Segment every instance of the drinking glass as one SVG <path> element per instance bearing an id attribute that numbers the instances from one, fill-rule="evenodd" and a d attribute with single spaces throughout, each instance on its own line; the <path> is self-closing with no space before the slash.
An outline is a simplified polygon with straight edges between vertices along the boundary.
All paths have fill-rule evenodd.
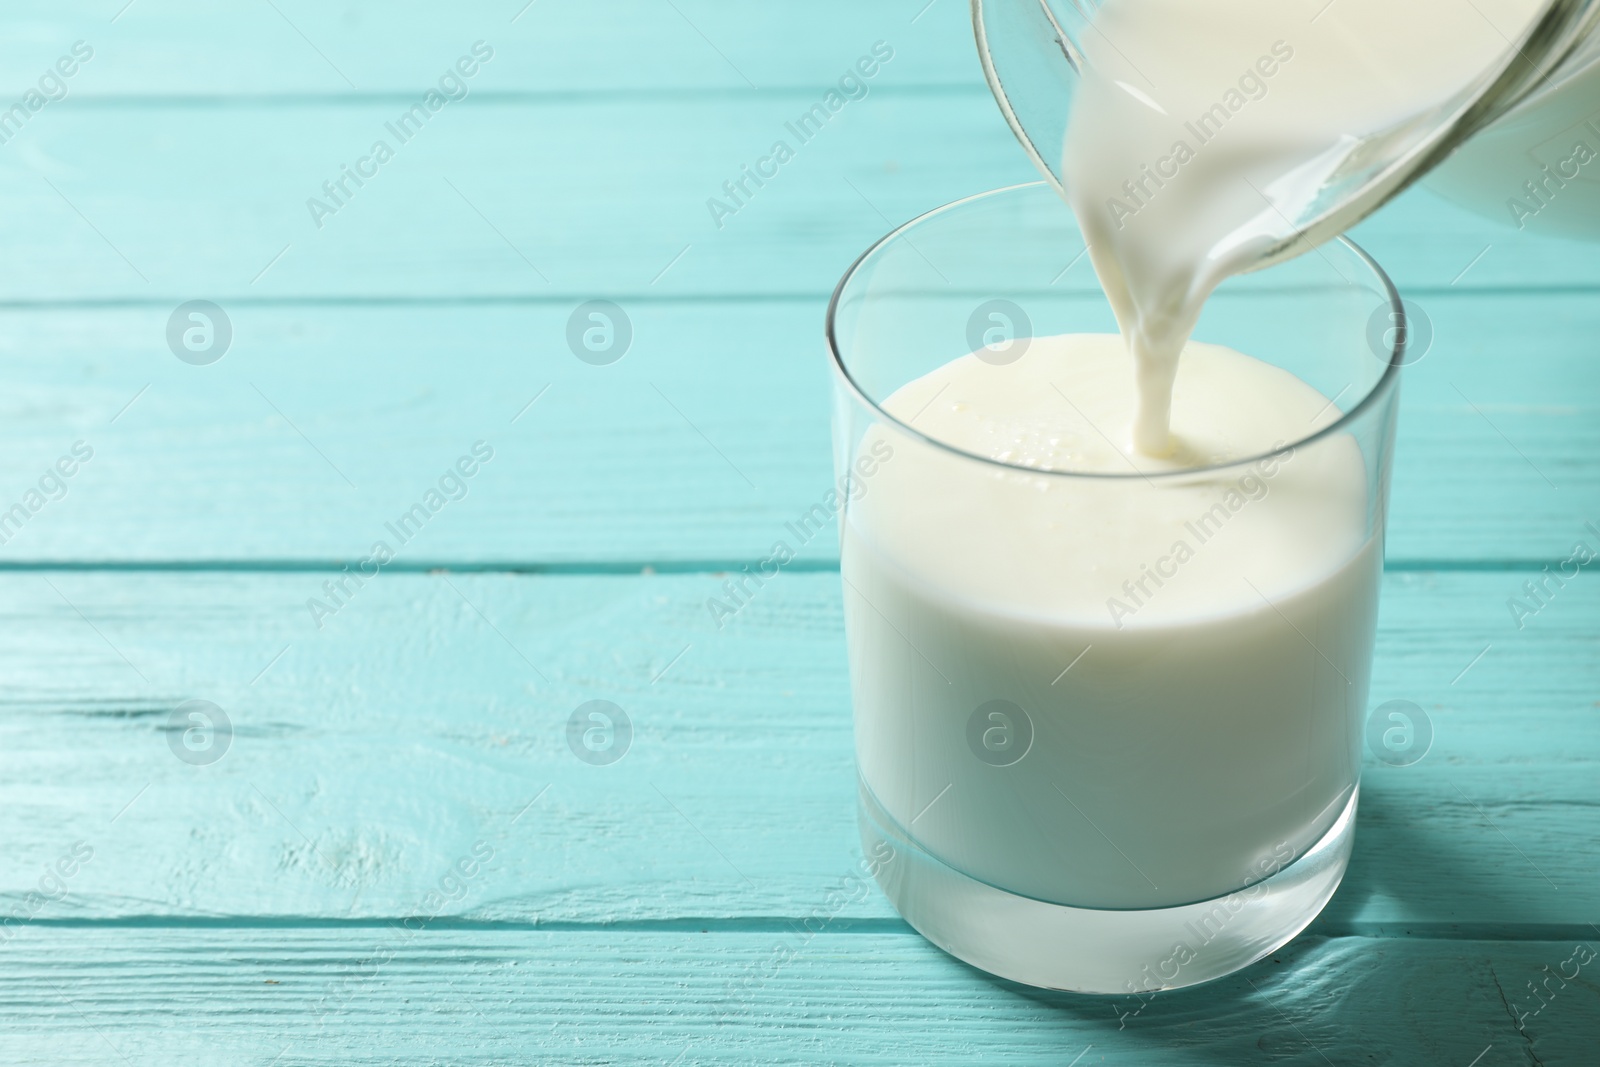
<path id="1" fill-rule="evenodd" d="M 877 241 L 842 277 L 826 315 L 834 400 L 834 460 L 843 491 L 841 569 L 854 710 L 861 834 L 881 886 L 905 919 L 937 946 L 986 971 L 1035 986 L 1098 993 L 1140 993 L 1201 983 L 1245 966 L 1288 941 L 1315 917 L 1339 884 L 1351 853 L 1406 313 L 1387 277 L 1362 250 L 1343 238 L 1295 261 L 1225 282 L 1207 304 L 1194 335 L 1282 369 L 1328 399 L 1303 437 L 1216 467 L 1122 474 L 1027 468 L 966 451 L 885 410 L 895 391 L 969 352 L 996 366 L 1049 357 L 1051 335 L 1117 332 L 1072 215 L 1052 187 L 1038 183 L 984 193 L 929 212 Z M 1261 559 L 1228 580 L 1228 594 L 1123 620 L 1037 595 L 1094 566 L 1097 540 L 1063 535 L 1062 551 L 1038 551 L 1041 522 L 1064 514 L 1089 519 L 1177 507 L 1199 514 L 1230 490 L 1288 492 L 1294 480 L 1303 496 L 1221 512 L 1230 537 L 1262 539 Z M 1314 533 L 1317 551 L 1299 548 L 1268 513 Z M 1190 568 L 1217 567 L 1200 546 Z M 1323 492 L 1319 472 L 1339 472 Z"/>

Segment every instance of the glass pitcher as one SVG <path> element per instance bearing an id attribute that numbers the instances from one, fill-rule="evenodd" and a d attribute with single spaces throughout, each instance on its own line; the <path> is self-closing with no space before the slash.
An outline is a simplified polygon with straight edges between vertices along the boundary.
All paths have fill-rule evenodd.
<path id="1" fill-rule="evenodd" d="M 1500 58 L 1449 97 L 1385 129 L 1357 132 L 1330 163 L 1313 195 L 1300 194 L 1274 204 L 1284 223 L 1280 241 L 1256 263 L 1257 268 L 1294 256 L 1348 229 L 1425 175 L 1430 187 L 1472 210 L 1522 229 L 1600 240 L 1600 36 L 1593 32 L 1600 21 L 1600 0 L 1548 0 L 1528 4 L 1528 20 L 1519 33 L 1498 32 L 1508 43 Z M 1007 120 L 1038 169 L 1061 192 L 1063 154 L 1073 99 L 1101 0 L 971 0 L 974 27 L 985 76 Z M 1332 5 L 1306 4 L 1312 22 Z M 1463 18 L 1483 14 L 1476 3 L 1462 9 Z"/>

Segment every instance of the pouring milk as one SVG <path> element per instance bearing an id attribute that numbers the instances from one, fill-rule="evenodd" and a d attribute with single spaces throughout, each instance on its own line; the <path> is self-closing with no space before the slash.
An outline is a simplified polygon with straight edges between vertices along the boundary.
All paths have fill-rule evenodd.
<path id="1" fill-rule="evenodd" d="M 1330 174 L 1357 152 L 1442 105 L 1500 58 L 1542 5 L 1536 0 L 1337 0 L 1330 4 L 1268 0 L 1106 0 L 1082 42 L 1085 61 L 1066 136 L 1062 174 L 1094 264 L 1134 360 L 1139 400 L 1130 441 L 1139 452 L 1156 457 L 1168 454 L 1171 393 L 1179 357 L 1208 295 L 1229 275 L 1245 272 L 1296 235 L 1290 218 L 1320 194 Z"/>
<path id="2" fill-rule="evenodd" d="M 1108 0 L 1072 6 L 1090 22 L 1037 35 L 1046 60 L 1071 64 L 1070 83 L 1019 62 L 1012 87 L 1075 85 L 1061 129 L 1060 176 L 1122 333 L 1037 337 L 1011 361 L 981 349 L 902 383 L 860 416 L 849 392 L 839 410 L 868 422 L 843 455 L 872 485 L 846 507 L 840 548 L 865 842 L 917 851 L 879 879 L 902 914 L 941 947 L 990 971 L 1039 985 L 1102 992 L 1178 987 L 1232 971 L 1292 937 L 1329 898 L 1347 863 L 1376 621 L 1394 384 L 1344 432 L 1319 433 L 1344 418 L 1337 401 L 1283 367 L 1191 337 L 1206 298 L 1226 279 L 1314 244 L 1292 220 L 1317 217 L 1367 164 L 1401 155 L 1497 63 L 1543 5 L 1531 0 Z M 896 272 L 872 253 L 845 279 L 859 342 L 839 362 L 870 365 L 899 325 L 893 313 Z M 954 205 L 908 227 L 939 246 L 971 205 Z M 1017 0 L 995 24 L 1039 28 L 1039 9 Z M 1038 162 L 1042 154 L 989 66 L 1004 111 Z M 1338 272 L 1367 269 L 1349 249 L 1318 250 Z M 1021 204 L 1026 189 L 987 195 Z"/>
<path id="3" fill-rule="evenodd" d="M 1263 469 L 1155 487 L 1089 479 L 1070 484 L 967 464 L 888 423 L 860 442 L 861 455 L 893 454 L 846 516 L 842 554 L 861 778 L 879 805 L 936 857 L 987 884 L 1036 899 L 1092 908 L 1167 907 L 1224 894 L 1260 876 L 1263 842 L 1302 856 L 1351 802 L 1360 768 L 1356 725 L 1365 706 L 1382 550 L 1367 524 L 1371 480 L 1360 448 L 1348 436 L 1271 458 Z M 1329 7 L 1283 0 L 1109 0 L 1096 11 L 1065 143 L 1065 184 L 1123 335 L 1035 338 L 1025 357 L 1006 366 L 969 354 L 901 386 L 882 409 L 944 445 L 1037 472 L 1150 475 L 1228 466 L 1307 436 L 1341 417 L 1334 398 L 1251 356 L 1189 341 L 1204 300 L 1228 276 L 1250 269 L 1296 234 L 1279 209 L 1318 192 L 1349 152 L 1447 99 L 1494 62 L 1537 2 L 1469 0 L 1337 0 Z M 1023 709 L 1034 726 L 1027 756 L 999 773 L 972 753 L 966 731 L 976 710 L 997 699 Z"/>

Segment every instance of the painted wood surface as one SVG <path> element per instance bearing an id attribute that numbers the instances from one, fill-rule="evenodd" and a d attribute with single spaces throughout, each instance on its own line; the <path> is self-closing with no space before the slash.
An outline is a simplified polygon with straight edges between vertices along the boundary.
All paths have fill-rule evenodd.
<path id="1" fill-rule="evenodd" d="M 24 901 L 44 866 L 79 839 L 96 850 L 52 915 L 87 920 L 403 917 L 477 840 L 491 843 L 503 860 L 449 915 L 477 920 L 592 922 L 804 915 L 849 873 L 857 851 L 849 699 L 836 574 L 782 573 L 719 631 L 705 605 L 720 588 L 716 575 L 521 576 L 500 574 L 380 574 L 316 629 L 305 601 L 323 596 L 324 573 L 245 575 L 38 572 L 0 577 L 11 634 L 0 810 L 10 811 L 12 855 L 0 870 L 5 901 Z M 1385 586 L 1371 705 L 1410 699 L 1431 720 L 1434 746 L 1418 764 L 1394 768 L 1368 757 L 1356 855 L 1348 882 L 1321 921 L 1329 931 L 1579 935 L 1600 911 L 1594 851 L 1573 844 L 1600 839 L 1600 658 L 1593 630 L 1600 584 L 1575 583 L 1517 631 L 1505 603 L 1526 575 L 1491 572 L 1391 574 Z M 594 698 L 617 703 L 633 722 L 631 748 L 609 767 L 584 764 L 567 745 L 567 718 Z M 194 766 L 174 757 L 173 708 L 198 698 L 222 707 L 235 733 L 216 761 Z M 875 894 L 847 909 L 850 917 L 888 918 L 893 911 Z"/>
<path id="2" fill-rule="evenodd" d="M 271 300 L 575 301 L 597 295 L 636 300 L 739 295 L 824 296 L 861 248 L 895 224 L 970 192 L 1036 178 L 984 90 L 888 90 L 894 61 L 882 67 L 883 88 L 847 106 L 804 143 L 789 128 L 829 87 L 756 96 L 581 98 L 548 102 L 472 98 L 445 107 L 404 142 L 389 128 L 410 105 L 406 99 L 298 104 L 251 101 L 201 108 L 162 100 L 142 104 L 67 100 L 34 116 L 5 146 L 0 186 L 13 210 L 6 227 L 20 254 L 0 266 L 7 301 L 26 303 L 174 302 L 203 294 L 226 304 Z M 1406 195 L 1405 210 L 1377 215 L 1355 233 L 1408 293 L 1544 289 L 1536 278 L 1559 278 L 1561 288 L 1594 291 L 1600 266 L 1585 246 L 1497 227 L 1420 190 Z M 785 140 L 795 156 L 769 182 L 735 196 L 722 187 Z M 370 155 L 380 139 L 394 154 L 364 182 L 329 193 L 322 186 Z M 1062 284 L 1093 285 L 1087 268 Z M 736 211 L 715 215 L 707 206 L 713 197 Z M 450 46 L 441 61 L 453 62 L 464 46 Z M 686 107 L 699 115 L 693 123 L 678 122 Z M 1058 270 L 1077 256 L 1065 249 Z"/>
<path id="3" fill-rule="evenodd" d="M 891 225 L 954 197 L 1032 176 L 979 83 L 956 5 L 936 5 L 914 24 L 894 6 L 833 5 L 801 18 L 770 90 L 728 89 L 729 67 L 690 64 L 661 20 L 684 21 L 666 4 L 629 5 L 602 22 L 589 5 L 534 5 L 513 26 L 547 18 L 540 32 L 512 38 L 474 77 L 508 79 L 443 109 L 404 146 L 384 130 L 409 98 L 397 89 L 375 99 L 338 84 L 312 96 L 298 62 L 335 74 L 271 7 L 238 16 L 141 0 L 79 74 L 84 92 L 45 107 L 0 149 L 7 235 L 19 252 L 0 264 L 5 356 L 17 382 L 7 401 L 0 483 L 18 496 L 71 440 L 101 443 L 99 463 L 45 523 L 0 547 L 0 561 L 319 561 L 357 558 L 392 508 L 402 508 L 471 440 L 513 439 L 469 523 L 443 516 L 418 547 L 430 561 L 509 565 L 736 563 L 765 551 L 775 530 L 827 487 L 826 373 L 818 329 L 827 292 L 852 256 Z M 1600 514 L 1595 400 L 1571 384 L 1588 379 L 1599 322 L 1600 260 L 1589 247 L 1501 230 L 1418 191 L 1363 226 L 1358 234 L 1431 318 L 1434 350 L 1409 376 L 1390 557 L 1400 561 L 1551 560 L 1583 519 Z M 706 202 L 787 130 L 784 125 L 892 25 L 911 33 L 871 84 L 736 214 L 713 223 Z M 341 16 L 282 8 L 312 40 L 344 34 L 389 71 L 373 84 L 406 85 L 407 47 L 469 48 L 477 20 L 510 17 L 489 5 L 448 17 L 353 6 Z M 634 345 L 619 364 L 594 368 L 574 358 L 565 339 L 573 308 L 592 297 L 618 301 L 633 323 Z M 196 368 L 172 358 L 165 332 L 175 306 L 199 297 L 220 302 L 233 325 L 233 346 L 218 364 Z M 378 136 L 396 141 L 397 156 L 316 227 L 305 204 Z M 612 21 L 652 38 L 696 87 L 689 97 L 627 88 L 640 47 L 601 32 Z M 725 4 L 714 13 L 728 53 L 770 67 L 771 21 Z M 539 41 L 593 41 L 590 74 L 560 82 L 536 55 Z M 78 31 L 72 19 L 41 12 L 17 42 L 38 65 Z M 280 73 L 247 89 L 204 65 L 220 55 L 233 78 Z M 1056 284 L 1089 291 L 1094 281 L 1083 265 Z M 202 66 L 167 61 L 161 79 L 149 67 L 186 48 Z M 1494 506 L 1459 506 L 1493 479 Z M 833 558 L 832 539 L 806 547 L 814 559 Z"/>
<path id="4" fill-rule="evenodd" d="M 1368 763 L 1350 877 L 1308 935 L 1236 978 L 1142 1004 L 1040 994 L 986 978 L 921 942 L 873 890 L 834 904 L 856 857 L 851 743 L 834 540 L 825 535 L 720 631 L 705 609 L 725 570 L 757 557 L 830 483 L 821 311 L 840 270 L 889 226 L 960 195 L 1033 178 L 980 81 L 964 6 L 956 2 L 760 4 L 673 0 L 218 5 L 189 0 L 27 3 L 0 12 L 0 60 L 17 95 L 81 39 L 95 54 L 0 150 L 6 256 L 0 264 L 0 510 L 20 500 L 77 441 L 94 453 L 1 548 L 0 912 L 26 916 L 0 944 L 0 1063 L 728 1063 L 1593 1064 L 1600 1033 L 1594 964 L 1564 982 L 1576 945 L 1600 946 L 1600 587 L 1584 572 L 1519 627 L 1506 603 L 1600 524 L 1600 257 L 1593 247 L 1518 235 L 1414 190 L 1356 232 L 1433 323 L 1433 350 L 1407 371 L 1372 704 L 1407 698 L 1429 715 L 1436 741 L 1415 766 Z M 879 40 L 895 54 L 827 127 L 719 226 L 706 205 Z M 373 582 L 317 627 L 306 605 L 480 441 L 494 453 Z M 306 205 L 479 40 L 495 55 L 318 228 Z M 622 761 L 593 767 L 567 748 L 566 718 L 591 698 L 625 707 L 637 732 Z M 565 342 L 574 306 L 601 297 L 625 308 L 635 341 L 616 365 L 584 365 Z M 235 332 L 222 361 L 197 367 L 175 359 L 164 335 L 178 303 L 217 301 Z M 184 762 L 173 709 L 197 698 L 223 707 L 235 732 L 221 760 Z M 44 872 L 77 849 L 92 851 L 58 887 Z M 1093 293 L 1082 266 L 1056 287 Z"/>
<path id="5" fill-rule="evenodd" d="M 675 930 L 427 929 L 411 936 L 393 927 L 97 930 L 36 927 L 6 950 L 0 985 L 8 1049 L 19 1061 L 58 1064 L 212 1062 L 314 1065 L 362 1063 L 499 1064 L 1069 1064 L 1218 1066 L 1262 1063 L 1300 1067 L 1376 1063 L 1448 1065 L 1592 1064 L 1600 995 L 1570 940 L 1513 942 L 1302 938 L 1267 960 L 1209 987 L 1138 1000 L 1049 994 L 983 978 L 910 934 L 841 929 L 808 936 L 778 922 L 751 929 L 704 923 Z"/>
<path id="6" fill-rule="evenodd" d="M 59 501 L 46 506 L 0 548 L 0 565 L 42 561 L 311 563 L 357 560 L 477 440 L 496 450 L 464 500 L 446 507 L 406 551 L 408 562 L 504 565 L 733 564 L 763 557 L 788 522 L 814 504 L 831 485 L 821 299 L 649 304 L 634 308 L 635 349 L 610 367 L 582 364 L 564 346 L 569 307 L 236 307 L 236 350 L 209 367 L 180 363 L 164 346 L 167 309 L 0 310 L 5 365 L 15 384 L 0 401 L 0 504 L 9 507 L 77 440 L 96 452 Z M 1600 298 L 1580 293 L 1498 297 L 1456 292 L 1429 298 L 1436 349 L 1406 372 L 1388 555 L 1399 564 L 1565 560 L 1585 521 L 1600 520 L 1600 402 L 1586 384 L 1595 378 Z M 832 533 L 803 547 L 811 560 L 836 559 Z"/>

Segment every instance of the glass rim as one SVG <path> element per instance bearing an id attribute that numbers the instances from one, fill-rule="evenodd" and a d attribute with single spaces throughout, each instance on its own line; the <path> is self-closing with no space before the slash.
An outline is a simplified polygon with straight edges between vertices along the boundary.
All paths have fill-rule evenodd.
<path id="1" fill-rule="evenodd" d="M 856 398 L 897 430 L 947 453 L 1003 470 L 1039 477 L 1115 480 L 1136 479 L 1151 482 L 1157 479 L 1180 479 L 1247 466 L 1278 457 L 1338 433 L 1373 407 L 1380 395 L 1390 390 L 1398 377 L 1405 351 L 1406 313 L 1402 300 L 1390 277 L 1368 253 L 1344 234 L 1335 239 L 1353 254 L 1376 276 L 1389 302 L 1393 322 L 1400 325 L 1384 372 L 1349 410 L 1320 430 L 1260 453 L 1205 466 L 1156 471 L 1102 472 L 1052 470 L 1018 465 L 962 449 L 924 433 L 886 411 L 879 403 L 867 395 L 845 364 L 836 335 L 836 320 L 843 293 L 865 262 L 890 241 L 920 223 L 973 202 L 1026 189 L 1051 188 L 1048 182 L 1037 180 L 971 194 L 919 214 L 876 240 L 854 260 L 833 289 L 825 314 L 825 336 L 832 370 Z"/>

